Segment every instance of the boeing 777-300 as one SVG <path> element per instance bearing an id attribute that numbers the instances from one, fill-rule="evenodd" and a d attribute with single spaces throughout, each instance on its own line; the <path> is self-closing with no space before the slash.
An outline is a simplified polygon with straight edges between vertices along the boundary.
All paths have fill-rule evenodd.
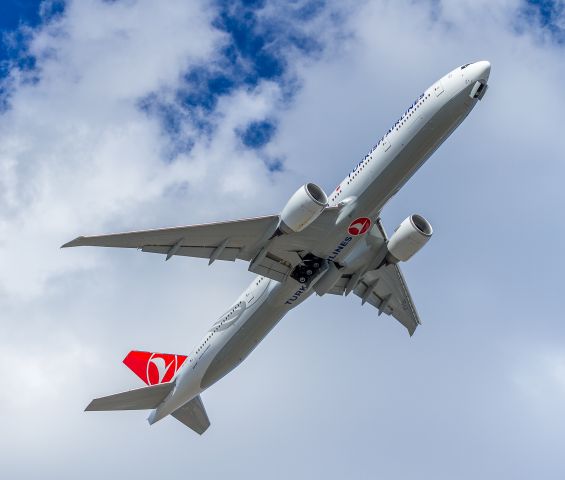
<path id="1" fill-rule="evenodd" d="M 130 248 L 165 255 L 168 261 L 173 255 L 206 258 L 210 262 L 244 260 L 257 276 L 231 307 L 213 323 L 201 341 L 188 356 L 137 351 L 130 352 L 123 362 L 148 385 L 141 388 L 96 399 L 87 406 L 86 410 L 151 410 L 148 420 L 151 425 L 169 414 L 201 435 L 210 425 L 200 394 L 240 364 L 286 314 L 312 295 L 347 295 L 353 292 L 361 301 L 394 318 L 412 334 L 421 323 L 398 263 L 407 261 L 427 243 L 432 235 L 432 227 L 422 215 L 414 214 L 405 219 L 389 238 L 380 221 L 381 211 L 386 203 L 462 122 L 486 92 L 490 69 L 489 61 L 480 61 L 461 66 L 444 76 L 423 92 L 335 189 L 328 197 L 315 183 L 306 183 L 293 194 L 279 214 L 234 221 L 76 238 L 62 247 L 91 246 Z"/>

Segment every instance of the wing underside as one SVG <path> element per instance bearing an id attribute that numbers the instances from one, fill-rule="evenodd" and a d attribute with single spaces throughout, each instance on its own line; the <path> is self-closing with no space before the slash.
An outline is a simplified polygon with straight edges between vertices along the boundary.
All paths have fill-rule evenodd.
<path id="1" fill-rule="evenodd" d="M 146 252 L 165 254 L 169 256 L 180 255 L 211 259 L 215 253 L 215 259 L 232 261 L 238 258 L 249 261 L 255 251 L 253 247 L 262 240 L 263 235 L 267 232 L 272 233 L 278 222 L 278 215 L 269 216 L 225 222 L 169 228 L 102 235 L 92 236 L 81 236 L 65 244 L 63 248 L 79 246 L 94 246 L 139 249 Z"/>
<path id="2" fill-rule="evenodd" d="M 414 333 L 417 327 L 421 322 L 407 285 L 404 277 L 398 264 L 385 264 L 377 268 L 352 272 L 343 275 L 328 293 L 338 295 L 347 295 L 351 290 L 356 295 L 361 298 L 362 304 L 368 303 L 377 309 L 379 315 L 384 313 L 393 317 L 407 329 L 410 335 Z M 386 245 L 387 236 L 380 219 L 375 222 L 375 226 L 371 233 L 376 243 L 376 250 Z"/>
<path id="3" fill-rule="evenodd" d="M 335 221 L 338 211 L 336 207 L 329 207 L 308 227 L 304 231 L 280 236 L 275 235 L 279 222 L 279 216 L 275 215 L 225 222 L 103 235 L 78 237 L 62 246 L 63 248 L 81 246 L 92 246 L 139 249 L 144 252 L 155 253 L 165 255 L 167 260 L 175 255 L 209 259 L 209 264 L 217 260 L 234 261 L 239 259 L 250 262 L 250 271 L 282 282 L 288 277 L 294 266 L 301 262 L 300 252 L 308 252 L 315 248 L 327 230 Z"/>
<path id="4" fill-rule="evenodd" d="M 363 304 L 367 303 L 378 309 L 379 314 L 384 313 L 393 317 L 403 325 L 408 331 L 411 336 L 421 322 L 400 268 L 396 265 L 389 265 L 376 270 L 367 272 L 357 284 L 353 290 L 354 294 L 361 298 Z M 347 286 L 353 275 L 344 275 L 328 293 L 336 295 L 342 295 L 346 292 Z"/>
<path id="5" fill-rule="evenodd" d="M 275 235 L 280 217 L 275 215 L 225 222 L 94 236 L 80 236 L 62 247 L 96 246 L 139 249 L 144 252 L 163 254 L 168 259 L 175 255 L 209 259 L 209 264 L 216 260 L 234 261 L 239 259 L 250 262 L 249 270 L 256 273 L 281 282 L 286 280 L 295 266 L 302 262 L 302 255 L 313 252 L 325 258 L 328 252 L 318 251 L 321 239 L 334 227 L 340 207 L 329 207 L 309 226 L 304 231 L 279 236 Z M 379 309 L 379 314 L 384 313 L 391 315 L 407 328 L 411 336 L 420 321 L 402 273 L 397 265 L 387 264 L 376 269 L 345 273 L 329 293 L 340 295 L 352 291 L 362 299 L 362 303 L 368 303 Z M 372 231 L 373 248 L 377 250 L 386 243 L 387 237 L 381 222 L 377 220 Z"/>

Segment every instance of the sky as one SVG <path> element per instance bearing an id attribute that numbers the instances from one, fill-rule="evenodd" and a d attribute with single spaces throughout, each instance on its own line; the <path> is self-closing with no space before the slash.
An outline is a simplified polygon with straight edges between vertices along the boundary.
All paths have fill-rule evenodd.
<path id="1" fill-rule="evenodd" d="M 395 0 L 192 1 L 108 0 L 42 1 L 5 0 L 0 7 L 0 377 L 0 473 L 3 478 L 33 479 L 108 478 L 283 478 L 562 479 L 565 475 L 565 319 L 561 308 L 565 229 L 562 220 L 565 132 L 565 2 L 561 0 Z M 253 278 L 246 264 L 177 258 L 165 263 L 161 256 L 107 249 L 58 249 L 77 235 L 210 222 L 276 213 L 299 186 L 313 180 L 329 193 L 422 91 L 457 65 L 483 59 L 492 62 L 489 90 L 468 118 L 383 210 L 383 221 L 389 232 L 411 213 L 422 213 L 434 226 L 434 238 L 403 269 L 423 323 L 412 338 L 392 319 L 360 305 L 359 298 L 315 297 L 288 314 L 242 365 L 202 395 L 212 426 L 201 438 L 171 417 L 149 427 L 146 412 L 82 412 L 92 398 L 142 386 L 121 361 L 130 349 L 186 354 Z"/>

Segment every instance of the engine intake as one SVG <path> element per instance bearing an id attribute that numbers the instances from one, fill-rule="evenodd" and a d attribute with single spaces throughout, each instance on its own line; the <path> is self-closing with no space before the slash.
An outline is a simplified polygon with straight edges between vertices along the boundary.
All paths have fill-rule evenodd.
<path id="1" fill-rule="evenodd" d="M 281 219 L 279 227 L 282 232 L 287 233 L 300 232 L 313 222 L 322 212 L 326 208 L 328 200 L 326 195 L 320 187 L 313 183 L 307 183 L 298 189 L 289 200 L 283 209 L 280 216 Z"/>
<path id="2" fill-rule="evenodd" d="M 422 216 L 414 214 L 404 220 L 395 231 L 389 240 L 387 246 L 389 253 L 390 260 L 395 261 L 407 261 L 427 243 L 433 234 L 433 229 L 429 222 Z"/>

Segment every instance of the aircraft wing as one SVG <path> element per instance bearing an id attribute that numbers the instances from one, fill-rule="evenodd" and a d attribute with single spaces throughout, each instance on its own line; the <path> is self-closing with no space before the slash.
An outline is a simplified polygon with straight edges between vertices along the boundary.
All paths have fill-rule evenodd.
<path id="1" fill-rule="evenodd" d="M 175 255 L 203 258 L 209 259 L 209 263 L 218 260 L 234 261 L 239 259 L 251 262 L 250 271 L 260 274 L 278 281 L 284 281 L 295 265 L 301 262 L 299 251 L 311 252 L 319 243 L 320 239 L 336 219 L 339 209 L 334 207 L 325 209 L 319 217 L 302 232 L 273 237 L 279 223 L 279 216 L 275 215 L 224 222 L 93 236 L 81 236 L 63 245 L 62 248 L 81 246 L 95 246 L 139 249 L 144 252 L 164 254 L 167 260 Z"/>
<path id="2" fill-rule="evenodd" d="M 354 294 L 362 299 L 362 304 L 367 303 L 378 309 L 379 314 L 384 313 L 392 316 L 404 326 L 411 336 L 421 322 L 402 273 L 398 265 L 388 265 L 378 269 L 366 272 L 353 290 Z M 353 275 L 344 275 L 328 293 L 339 295 L 343 295 L 349 282 Z"/>
<path id="3" fill-rule="evenodd" d="M 278 215 L 224 222 L 187 226 L 93 236 L 80 236 L 62 246 L 62 248 L 81 246 L 93 246 L 127 248 L 135 248 L 146 252 L 166 254 L 168 258 L 174 255 L 233 261 L 237 259 L 251 260 L 256 252 L 256 244 L 261 242 L 265 234 L 272 234 L 278 223 Z"/>
<path id="4" fill-rule="evenodd" d="M 412 336 L 418 326 L 421 322 L 402 273 L 398 265 L 389 265 L 378 270 L 369 272 L 365 276 L 354 289 L 354 293 L 379 310 L 379 314 L 384 312 L 392 316 L 404 326 Z"/>
<path id="5" fill-rule="evenodd" d="M 332 289 L 327 293 L 342 295 L 347 292 L 351 281 L 357 275 L 358 279 L 353 289 L 354 293 L 362 299 L 362 304 L 368 303 L 378 309 L 379 315 L 384 313 L 392 316 L 406 328 L 411 337 L 421 322 L 400 267 L 396 264 L 388 264 L 377 269 L 343 275 Z M 383 243 L 388 237 L 379 219 L 376 223 Z"/>

